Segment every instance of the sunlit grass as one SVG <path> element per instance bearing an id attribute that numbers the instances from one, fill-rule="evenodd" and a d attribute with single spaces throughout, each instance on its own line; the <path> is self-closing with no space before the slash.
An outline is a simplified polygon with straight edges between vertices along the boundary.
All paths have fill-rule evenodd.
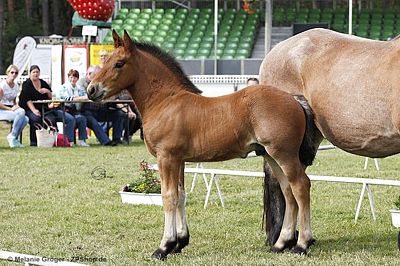
<path id="1" fill-rule="evenodd" d="M 31 147 L 15 150 L 9 148 L 5 139 L 9 126 L 0 124 L 0 139 L 0 249 L 17 252 L 70 260 L 72 257 L 105 258 L 107 262 L 87 263 L 93 265 L 151 265 L 155 264 L 172 265 L 394 265 L 400 264 L 400 254 L 396 246 L 397 230 L 392 227 L 388 210 L 393 206 L 393 202 L 400 192 L 400 187 L 373 186 L 377 222 L 373 222 L 366 197 L 358 223 L 354 224 L 354 214 L 362 185 L 321 182 L 312 182 L 312 225 L 316 244 L 312 247 L 308 256 L 299 256 L 288 253 L 273 254 L 265 244 L 265 234 L 262 228 L 262 190 L 263 182 L 261 178 L 220 176 L 220 184 L 224 197 L 226 208 L 222 208 L 214 187 L 208 208 L 203 210 L 205 190 L 202 178 L 198 178 L 194 192 L 189 194 L 187 208 L 191 242 L 182 254 L 169 257 L 166 262 L 158 263 L 148 259 L 161 240 L 163 228 L 163 212 L 161 207 L 149 206 L 137 206 L 122 204 L 118 194 L 119 189 L 131 179 L 137 170 L 138 164 L 143 158 L 151 163 L 157 162 L 147 151 L 142 141 L 137 136 L 129 146 L 105 147 L 98 145 L 94 139 L 90 139 L 91 148 L 57 148 L 43 149 Z M 398 179 L 399 156 L 395 156 L 380 160 L 381 171 L 376 171 L 371 160 L 368 170 L 363 170 L 364 159 L 338 150 L 321 151 L 307 173 L 343 176 L 374 177 Z M 205 163 L 205 167 L 262 171 L 263 162 L 261 158 L 249 158 L 217 163 Z M 106 170 L 107 178 L 96 180 L 91 177 L 92 170 L 99 165 Z M 192 175 L 186 175 L 186 191 L 190 190 Z M 28 130 L 25 129 L 24 144 L 29 144 Z M 7 261 L 0 261 L 0 265 L 8 265 Z"/>

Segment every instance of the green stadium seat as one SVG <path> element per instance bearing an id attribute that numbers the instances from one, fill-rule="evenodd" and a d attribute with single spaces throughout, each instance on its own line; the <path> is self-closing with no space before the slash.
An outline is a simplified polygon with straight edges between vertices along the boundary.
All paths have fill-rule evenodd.
<path id="1" fill-rule="evenodd" d="M 175 44 L 175 48 L 180 49 L 186 49 L 187 47 L 187 42 L 176 41 L 178 42 Z"/>
<path id="2" fill-rule="evenodd" d="M 211 49 L 214 45 L 214 43 L 212 42 L 204 42 L 204 41 L 200 43 L 200 47 L 198 48 L 203 49 Z"/>
<path id="3" fill-rule="evenodd" d="M 133 13 L 140 14 L 141 13 L 139 8 L 133 8 L 129 10 L 129 13 Z"/>
<path id="4" fill-rule="evenodd" d="M 137 13 L 128 13 L 126 17 L 128 19 L 129 18 L 130 19 L 134 19 L 134 20 L 139 18 L 139 14 Z"/>
<path id="5" fill-rule="evenodd" d="M 174 43 L 166 42 L 164 41 L 163 45 L 162 43 L 162 48 L 168 51 L 172 51 L 174 47 Z"/>
<path id="6" fill-rule="evenodd" d="M 168 19 L 173 20 L 174 18 L 174 14 L 170 13 L 166 13 L 163 18 L 166 19 Z"/>
<path id="7" fill-rule="evenodd" d="M 152 14 L 153 12 L 154 11 L 150 8 L 145 8 L 141 10 L 141 14 Z"/>
<path id="8" fill-rule="evenodd" d="M 140 19 L 149 20 L 151 16 L 149 13 L 140 13 L 139 18 Z"/>
<path id="9" fill-rule="evenodd" d="M 168 14 L 176 14 L 177 13 L 176 9 L 172 8 L 165 9 L 165 12 L 163 13 Z"/>
<path id="10" fill-rule="evenodd" d="M 145 30 L 145 25 L 140 24 L 136 24 L 134 28 L 136 29 L 134 30 L 138 30 L 143 31 Z"/>
<path id="11" fill-rule="evenodd" d="M 143 36 L 142 35 L 141 40 L 147 42 L 152 42 L 152 37 L 150 36 Z"/>
<path id="12" fill-rule="evenodd" d="M 187 48 L 190 49 L 197 49 L 195 50 L 199 49 L 200 45 L 200 43 L 198 42 L 189 42 Z"/>
<path id="13" fill-rule="evenodd" d="M 189 30 L 183 30 L 179 33 L 179 37 L 182 38 L 190 38 L 192 36 L 192 32 Z"/>
<path id="14" fill-rule="evenodd" d="M 129 9 L 125 8 L 121 8 L 119 11 L 119 13 L 121 13 L 125 14 L 129 13 Z"/>

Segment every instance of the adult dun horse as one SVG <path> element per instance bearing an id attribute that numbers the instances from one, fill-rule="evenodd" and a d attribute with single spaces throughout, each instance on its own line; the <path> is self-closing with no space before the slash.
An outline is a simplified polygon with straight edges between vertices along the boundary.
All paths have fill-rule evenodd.
<path id="1" fill-rule="evenodd" d="M 267 54 L 261 65 L 260 72 L 260 80 L 262 84 L 268 84 L 291 93 L 304 95 L 313 110 L 317 127 L 316 132 L 320 142 L 324 137 L 336 146 L 350 153 L 370 157 L 386 157 L 400 152 L 400 39 L 389 41 L 376 41 L 339 33 L 324 29 L 313 29 L 294 36 L 278 44 Z M 285 203 L 279 185 L 274 178 L 267 178 L 265 194 L 265 210 L 267 217 L 267 226 L 268 240 L 272 246 L 278 237 L 281 230 Z"/>
<path id="2" fill-rule="evenodd" d="M 199 95 L 201 93 L 185 75 L 176 61 L 169 55 L 153 45 L 132 41 L 126 32 L 121 39 L 114 30 L 113 34 L 115 50 L 105 64 L 104 68 L 98 73 L 87 89 L 90 98 L 96 102 L 116 94 L 123 90 L 128 90 L 142 115 L 146 146 L 151 154 L 155 156 L 160 171 L 163 203 L 165 218 L 164 233 L 159 247 L 153 254 L 154 259 L 165 259 L 169 253 L 179 253 L 189 242 L 189 235 L 184 204 L 185 200 L 184 183 L 184 163 L 188 161 L 193 162 L 218 161 L 247 156 L 252 151 L 264 156 L 272 166 L 272 170 L 279 180 L 288 202 L 284 224 L 286 229 L 274 247 L 278 251 L 291 243 L 294 252 L 303 253 L 313 240 L 310 225 L 310 181 L 304 171 L 305 165 L 309 165 L 315 156 L 315 149 L 310 138 L 306 137 L 307 121 L 312 121 L 312 114 L 290 95 L 280 90 L 266 86 L 255 85 L 226 96 L 210 98 Z M 298 241 L 293 243 L 292 235 L 296 225 L 299 216 L 300 231 Z"/>

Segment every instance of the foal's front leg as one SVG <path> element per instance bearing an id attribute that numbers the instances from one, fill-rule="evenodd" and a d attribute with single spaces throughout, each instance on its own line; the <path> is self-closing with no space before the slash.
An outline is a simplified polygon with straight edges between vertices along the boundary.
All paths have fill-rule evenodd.
<path id="1" fill-rule="evenodd" d="M 152 257 L 158 259 L 162 260 L 166 259 L 167 255 L 176 247 L 177 243 L 177 230 L 176 226 L 177 210 L 179 200 L 178 191 L 178 187 L 181 163 L 176 160 L 166 159 L 165 156 L 158 156 L 158 165 L 160 173 L 161 181 L 161 191 L 163 203 L 164 212 L 165 216 L 164 225 L 164 233 L 159 248 L 153 253 Z"/>

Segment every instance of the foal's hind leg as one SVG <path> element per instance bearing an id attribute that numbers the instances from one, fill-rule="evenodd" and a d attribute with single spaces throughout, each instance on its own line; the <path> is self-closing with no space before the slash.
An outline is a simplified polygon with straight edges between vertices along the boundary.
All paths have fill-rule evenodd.
<path id="1" fill-rule="evenodd" d="M 271 250 L 274 252 L 280 252 L 287 248 L 291 248 L 296 244 L 295 233 L 296 224 L 297 220 L 298 208 L 295 198 L 294 198 L 289 184 L 287 178 L 278 164 L 270 157 L 266 156 L 266 158 L 274 174 L 278 181 L 282 190 L 285 200 L 286 204 L 284 217 L 281 230 L 278 239 L 272 247 Z"/>
<path id="2" fill-rule="evenodd" d="M 310 221 L 310 190 L 311 184 L 309 179 L 307 175 L 305 174 L 304 169 L 299 161 L 294 159 L 290 160 L 286 160 L 279 162 L 282 169 L 285 174 L 288 178 L 289 183 L 294 197 L 298 205 L 299 209 L 298 215 L 299 221 L 299 235 L 298 240 L 296 245 L 293 249 L 293 252 L 301 254 L 306 253 L 307 249 L 313 242 Z"/>
<path id="3" fill-rule="evenodd" d="M 183 248 L 189 244 L 189 233 L 187 223 L 185 207 L 185 202 L 186 196 L 184 182 L 184 164 L 182 164 L 180 170 L 179 180 L 178 187 L 178 207 L 176 213 L 176 221 L 177 239 L 177 243 L 175 247 L 172 251 L 172 253 L 180 253 Z"/>

